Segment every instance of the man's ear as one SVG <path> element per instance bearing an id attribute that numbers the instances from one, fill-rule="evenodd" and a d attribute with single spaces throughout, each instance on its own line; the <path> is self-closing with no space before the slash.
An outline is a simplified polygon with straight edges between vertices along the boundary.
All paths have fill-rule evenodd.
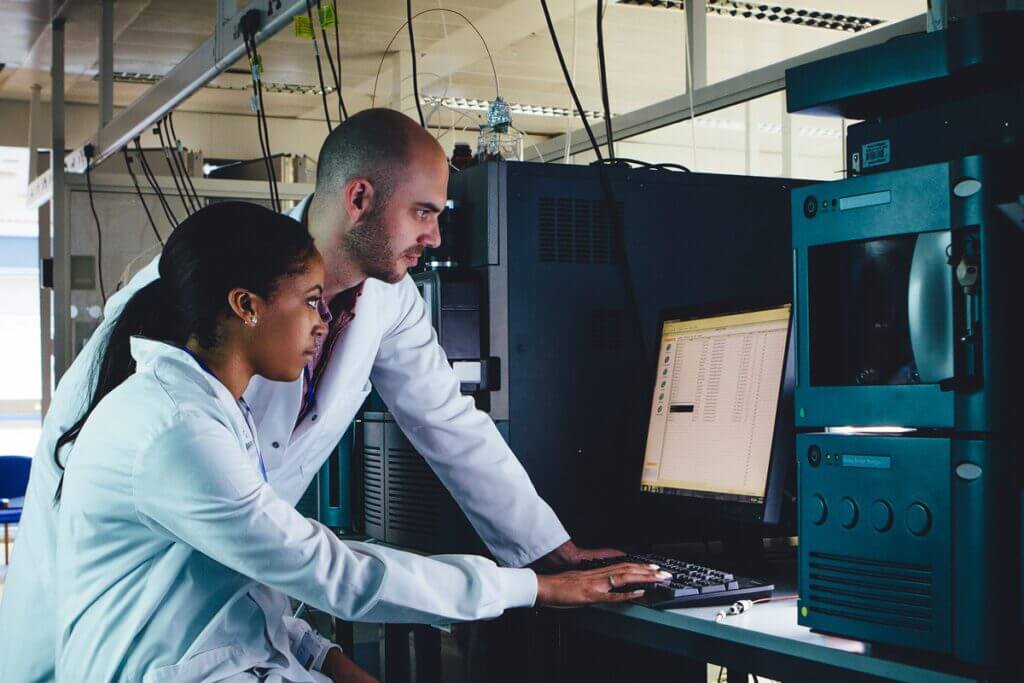
<path id="1" fill-rule="evenodd" d="M 352 223 L 356 223 L 372 209 L 375 196 L 375 191 L 371 182 L 365 178 L 352 178 L 345 184 L 343 197 L 344 207 Z"/>

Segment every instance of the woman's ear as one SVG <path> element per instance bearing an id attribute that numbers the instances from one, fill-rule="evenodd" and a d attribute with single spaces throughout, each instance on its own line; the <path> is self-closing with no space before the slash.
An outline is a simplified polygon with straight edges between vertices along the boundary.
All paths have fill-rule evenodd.
<path id="1" fill-rule="evenodd" d="M 228 303 L 232 313 L 246 325 L 252 327 L 258 324 L 258 309 L 259 305 L 257 301 L 258 297 L 247 290 L 240 288 L 236 288 L 229 291 L 228 296 Z"/>

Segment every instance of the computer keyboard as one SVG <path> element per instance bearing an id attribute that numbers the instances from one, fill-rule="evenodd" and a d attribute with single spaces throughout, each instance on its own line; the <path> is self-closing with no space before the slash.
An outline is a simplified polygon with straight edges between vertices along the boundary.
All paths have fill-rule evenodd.
<path id="1" fill-rule="evenodd" d="M 672 574 L 672 578 L 662 582 L 646 584 L 629 584 L 613 588 L 614 592 L 626 592 L 642 589 L 646 592 L 638 601 L 651 607 L 660 608 L 673 608 L 729 604 L 741 599 L 754 600 L 771 596 L 774 589 L 772 584 L 754 579 L 736 576 L 730 573 L 656 554 L 629 554 L 621 556 L 583 561 L 578 567 L 583 570 L 600 568 L 622 563 L 656 564 L 663 570 Z"/>

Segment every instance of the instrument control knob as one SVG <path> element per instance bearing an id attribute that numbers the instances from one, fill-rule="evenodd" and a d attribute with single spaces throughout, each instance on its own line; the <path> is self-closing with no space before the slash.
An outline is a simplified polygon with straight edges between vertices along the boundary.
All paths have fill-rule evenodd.
<path id="1" fill-rule="evenodd" d="M 856 503 L 851 497 L 845 497 L 840 501 L 839 510 L 839 518 L 840 522 L 844 528 L 851 529 L 856 526 L 859 516 L 859 511 Z"/>

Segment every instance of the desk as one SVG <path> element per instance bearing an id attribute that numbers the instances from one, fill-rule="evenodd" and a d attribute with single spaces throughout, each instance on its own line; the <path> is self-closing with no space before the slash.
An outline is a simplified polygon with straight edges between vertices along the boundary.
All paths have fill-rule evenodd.
<path id="1" fill-rule="evenodd" d="M 925 655 L 916 658 L 879 656 L 865 643 L 815 633 L 797 624 L 796 603 L 790 600 L 755 605 L 750 611 L 716 623 L 715 616 L 723 607 L 701 607 L 662 611 L 634 604 L 595 607 L 562 611 L 562 622 L 576 632 L 600 634 L 615 641 L 624 641 L 676 656 L 723 665 L 733 674 L 731 681 L 746 681 L 742 673 L 749 672 L 784 681 L 825 681 L 829 682 L 894 680 L 909 683 L 969 683 L 980 679 L 961 670 L 955 673 L 930 667 L 936 658 Z M 792 595 L 792 591 L 777 591 L 776 595 Z"/>
<path id="2" fill-rule="evenodd" d="M 746 671 L 789 683 L 808 681 L 833 683 L 883 681 L 911 683 L 973 683 L 977 681 L 1021 681 L 1024 677 L 992 677 L 990 672 L 977 672 L 932 654 L 881 650 L 862 642 L 820 634 L 797 624 L 796 599 L 759 603 L 748 612 L 716 622 L 715 617 L 725 607 L 717 606 L 658 611 L 638 604 L 608 605 L 576 609 L 513 610 L 497 620 L 474 626 L 492 631 L 491 641 L 504 642 L 505 648 L 487 648 L 487 655 L 499 659 L 488 676 L 490 681 L 628 680 L 625 676 L 646 680 L 668 672 L 672 682 L 706 681 L 706 661 L 727 667 L 734 683 L 746 681 Z M 383 628 L 381 673 L 392 681 L 409 680 L 414 670 L 416 681 L 441 681 L 437 631 L 429 628 L 397 625 Z M 796 596 L 790 565 L 773 571 L 777 597 Z M 352 651 L 352 627 L 338 621 L 337 636 Z M 513 660 L 520 660 L 528 653 L 533 662 L 509 666 Z M 410 631 L 419 643 L 410 653 Z M 581 676 L 582 669 L 595 673 Z"/>

